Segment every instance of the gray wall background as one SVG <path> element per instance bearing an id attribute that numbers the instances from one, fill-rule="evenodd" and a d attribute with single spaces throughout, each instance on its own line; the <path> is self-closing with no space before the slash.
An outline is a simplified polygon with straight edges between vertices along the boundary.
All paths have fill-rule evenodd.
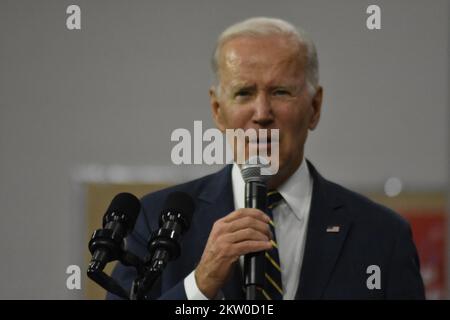
<path id="1" fill-rule="evenodd" d="M 405 190 L 444 190 L 448 187 L 449 169 L 449 0 L 422 1 L 370 1 L 358 0 L 336 1 L 235 1 L 39 1 L 1 0 L 0 5 L 0 203 L 0 298 L 63 299 L 78 298 L 79 293 L 66 290 L 65 284 L 67 264 L 82 264 L 80 248 L 84 248 L 83 217 L 74 213 L 72 169 L 84 165 L 170 165 L 170 133 L 177 128 L 193 129 L 193 120 L 202 120 L 205 128 L 213 126 L 209 109 L 207 91 L 212 78 L 209 66 L 210 54 L 217 36 L 225 27 L 244 18 L 263 15 L 283 18 L 308 30 L 315 39 L 319 54 L 321 79 L 325 92 L 322 120 L 317 130 L 311 134 L 306 153 L 326 177 L 357 190 L 382 190 L 386 177 L 395 176 L 403 180 Z M 66 9 L 69 4 L 79 4 L 82 11 L 82 31 L 70 31 L 65 28 Z M 382 11 L 382 29 L 377 31 L 366 30 L 366 9 L 369 4 L 378 4 Z"/>

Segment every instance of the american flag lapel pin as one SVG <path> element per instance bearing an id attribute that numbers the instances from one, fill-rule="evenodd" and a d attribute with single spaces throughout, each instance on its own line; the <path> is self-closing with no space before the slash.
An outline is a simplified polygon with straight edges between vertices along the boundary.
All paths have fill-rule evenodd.
<path id="1" fill-rule="evenodd" d="M 327 233 L 339 233 L 340 231 L 340 226 L 328 226 L 326 230 Z"/>

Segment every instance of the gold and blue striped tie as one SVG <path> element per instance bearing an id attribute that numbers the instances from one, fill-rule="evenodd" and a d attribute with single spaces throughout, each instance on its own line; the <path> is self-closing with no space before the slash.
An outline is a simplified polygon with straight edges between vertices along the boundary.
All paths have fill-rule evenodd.
<path id="1" fill-rule="evenodd" d="M 265 273 L 264 286 L 262 292 L 264 297 L 268 300 L 283 300 L 283 291 L 280 262 L 278 251 L 278 246 L 276 238 L 273 220 L 273 215 L 272 211 L 283 199 L 280 193 L 275 190 L 268 192 L 267 197 L 267 213 L 271 219 L 270 224 L 270 228 L 274 238 L 272 241 L 273 248 L 265 252 Z"/>

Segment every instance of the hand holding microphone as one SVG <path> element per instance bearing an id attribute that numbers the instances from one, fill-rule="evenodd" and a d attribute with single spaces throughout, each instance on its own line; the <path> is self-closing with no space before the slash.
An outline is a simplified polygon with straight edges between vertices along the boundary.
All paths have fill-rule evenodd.
<path id="1" fill-rule="evenodd" d="M 266 197 L 265 177 L 261 178 L 261 171 L 260 164 L 254 165 L 250 164 L 244 165 L 241 171 L 246 183 L 245 199 L 245 208 L 236 210 L 214 223 L 201 259 L 195 271 L 196 282 L 199 289 L 206 297 L 213 299 L 225 283 L 231 272 L 233 266 L 240 256 L 264 251 L 272 248 L 271 239 L 271 233 L 269 225 L 270 218 L 264 213 Z M 255 276 L 259 286 L 261 281 L 261 269 L 256 267 L 259 255 L 251 255 L 244 259 L 244 273 L 246 280 L 245 284 L 255 284 Z M 259 274 L 258 278 L 254 274 Z"/>
<path id="2" fill-rule="evenodd" d="M 249 253 L 271 249 L 270 236 L 270 229 L 268 224 L 269 220 L 268 216 L 261 211 L 256 209 L 243 208 L 232 212 L 223 218 L 215 221 L 199 264 L 196 269 L 195 274 L 196 282 L 198 287 L 203 294 L 210 299 L 214 299 L 221 288 L 222 288 L 230 274 L 233 266 L 240 256 Z"/>

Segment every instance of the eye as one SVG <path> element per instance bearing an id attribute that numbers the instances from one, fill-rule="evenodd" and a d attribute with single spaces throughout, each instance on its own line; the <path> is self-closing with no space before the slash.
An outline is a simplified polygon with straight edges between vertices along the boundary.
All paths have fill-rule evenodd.
<path id="1" fill-rule="evenodd" d="M 278 96 L 287 96 L 291 95 L 289 91 L 284 89 L 276 89 L 273 93 L 273 95 Z"/>
<path id="2" fill-rule="evenodd" d="M 250 90 L 246 90 L 242 89 L 244 90 L 240 90 L 236 92 L 235 97 L 247 97 L 251 95 L 251 94 Z"/>

